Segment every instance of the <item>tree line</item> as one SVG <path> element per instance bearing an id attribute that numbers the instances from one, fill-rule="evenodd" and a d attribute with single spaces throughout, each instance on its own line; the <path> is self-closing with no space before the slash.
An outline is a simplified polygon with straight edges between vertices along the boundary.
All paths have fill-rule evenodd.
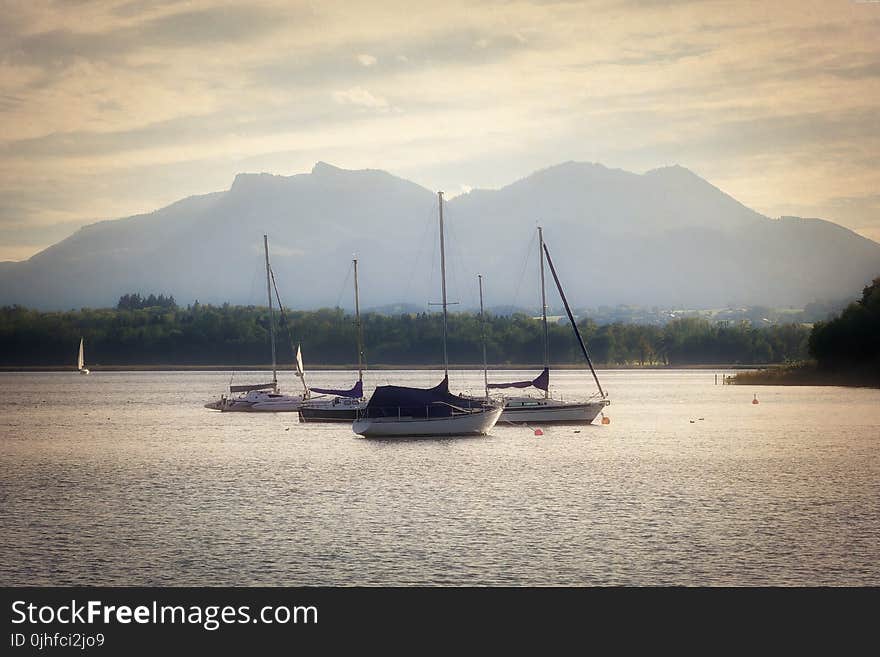
<path id="1" fill-rule="evenodd" d="M 126 295 L 114 309 L 84 309 L 66 312 L 41 312 L 18 306 L 0 308 L 0 366 L 54 366 L 74 363 L 80 337 L 85 339 L 87 365 L 256 365 L 270 362 L 269 337 L 270 317 L 268 307 L 194 304 L 180 308 L 170 300 L 144 307 L 145 298 Z M 607 365 L 761 364 L 788 362 L 806 358 L 810 327 L 791 324 L 755 328 L 747 322 L 715 322 L 691 317 L 673 320 L 664 326 L 616 323 L 599 326 L 588 318 L 578 323 L 594 362 Z M 350 365 L 357 361 L 355 318 L 338 308 L 309 311 L 285 311 L 283 319 L 275 314 L 278 363 L 292 365 L 297 344 L 301 344 L 306 365 Z M 386 315 L 371 313 L 361 315 L 367 362 L 379 365 L 438 365 L 442 363 L 442 316 L 436 313 Z M 487 356 L 490 365 L 540 365 L 543 359 L 543 333 L 541 322 L 523 313 L 510 316 L 488 315 L 485 321 Z M 478 313 L 456 313 L 449 315 L 448 336 L 449 359 L 452 364 L 479 364 L 482 360 L 481 323 Z M 583 358 L 568 322 L 549 325 L 551 364 L 583 364 Z"/>
<path id="2" fill-rule="evenodd" d="M 808 342 L 810 355 L 816 359 L 819 368 L 830 371 L 849 371 L 872 372 L 875 378 L 880 380 L 880 276 L 863 289 L 862 297 L 845 308 L 839 316 L 828 321 L 815 324 Z"/>
<path id="3" fill-rule="evenodd" d="M 177 305 L 174 299 L 173 295 L 167 297 L 163 294 L 156 295 L 152 294 L 146 297 L 142 297 L 139 293 L 125 294 L 120 298 L 116 306 L 117 310 L 135 310 L 156 307 L 166 309 L 176 309 Z"/>

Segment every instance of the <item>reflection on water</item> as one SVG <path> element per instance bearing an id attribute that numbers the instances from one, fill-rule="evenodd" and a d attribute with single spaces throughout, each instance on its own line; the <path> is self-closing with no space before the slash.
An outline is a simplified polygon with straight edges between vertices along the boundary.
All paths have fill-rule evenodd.
<path id="1" fill-rule="evenodd" d="M 611 395 L 610 426 L 544 427 L 540 438 L 528 427 L 499 426 L 484 438 L 378 442 L 355 436 L 346 425 L 299 425 L 296 414 L 217 413 L 201 407 L 228 386 L 228 373 L 2 374 L 0 380 L 4 409 L 0 419 L 0 585 L 464 585 L 880 585 L 880 390 L 714 386 L 714 371 L 613 371 L 599 374 Z M 435 372 L 370 372 L 366 384 L 434 385 L 441 376 Z M 593 390 L 583 372 L 554 373 L 557 392 L 573 398 Z M 451 389 L 479 393 L 479 372 L 452 372 Z M 350 386 L 350 373 L 311 373 L 313 385 Z"/>

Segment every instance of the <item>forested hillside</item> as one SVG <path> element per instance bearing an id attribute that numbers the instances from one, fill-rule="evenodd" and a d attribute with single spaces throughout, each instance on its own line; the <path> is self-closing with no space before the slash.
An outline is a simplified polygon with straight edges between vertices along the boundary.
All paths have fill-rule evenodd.
<path id="1" fill-rule="evenodd" d="M 88 365 L 256 365 L 270 362 L 268 308 L 249 306 L 193 304 L 184 308 L 175 306 L 172 298 L 161 297 L 162 305 L 144 306 L 145 300 L 125 296 L 116 309 L 85 309 L 69 312 L 41 312 L 19 307 L 0 308 L 0 366 L 72 365 L 81 336 L 85 340 Z M 616 323 L 598 326 L 587 318 L 579 324 L 595 362 L 608 365 L 778 363 L 806 358 L 809 328 L 796 323 L 756 329 L 747 323 L 712 322 L 697 318 L 681 318 L 659 326 Z M 353 317 L 337 308 L 276 315 L 278 361 L 290 365 L 297 344 L 301 344 L 306 365 L 344 365 L 356 362 L 356 335 Z M 436 365 L 442 363 L 442 321 L 439 314 L 404 314 L 392 316 L 370 313 L 362 316 L 367 362 L 379 365 Z M 541 323 L 525 314 L 506 316 L 489 315 L 486 320 L 487 348 L 489 365 L 539 364 L 543 356 Z M 452 364 L 478 364 L 482 358 L 479 315 L 456 312 L 449 317 L 449 354 Z M 551 362 L 558 364 L 581 364 L 582 359 L 568 321 L 550 326 Z"/>

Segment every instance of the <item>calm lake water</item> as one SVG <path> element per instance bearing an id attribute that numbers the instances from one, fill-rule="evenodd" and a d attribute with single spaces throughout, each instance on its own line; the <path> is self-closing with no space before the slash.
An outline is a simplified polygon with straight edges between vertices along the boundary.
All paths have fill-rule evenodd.
<path id="1" fill-rule="evenodd" d="M 610 426 L 544 428 L 541 438 L 525 427 L 497 426 L 488 437 L 391 442 L 358 438 L 347 425 L 299 425 L 296 413 L 268 414 L 219 413 L 201 407 L 229 386 L 229 373 L 53 373 L 0 375 L 3 409 L 0 415 L 0 585 L 880 585 L 880 391 L 823 387 L 713 386 L 715 371 L 608 371 L 599 373 L 611 396 Z M 367 387 L 388 383 L 432 385 L 441 377 L 435 372 L 368 372 Z M 581 372 L 554 372 L 555 387 L 566 398 L 593 391 L 591 380 Z M 452 372 L 452 390 L 478 392 L 481 372 Z M 315 372 L 308 380 L 315 385 L 351 386 L 351 373 Z M 260 381 L 261 374 L 236 374 L 236 383 Z M 296 380 L 285 372 L 286 387 L 294 391 Z"/>

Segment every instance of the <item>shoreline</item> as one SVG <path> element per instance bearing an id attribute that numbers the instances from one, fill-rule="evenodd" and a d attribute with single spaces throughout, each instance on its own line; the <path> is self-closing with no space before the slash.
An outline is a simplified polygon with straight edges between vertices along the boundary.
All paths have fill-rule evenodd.
<path id="1" fill-rule="evenodd" d="M 111 365 L 87 364 L 92 373 L 104 372 L 171 371 L 207 371 L 234 371 L 249 372 L 260 371 L 271 372 L 271 368 L 263 364 L 259 365 L 179 365 L 165 364 Z M 765 364 L 748 365 L 740 364 L 634 365 L 616 365 L 598 364 L 594 366 L 598 370 L 751 370 L 769 367 Z M 75 367 L 66 365 L 0 366 L 0 373 L 78 372 Z M 365 371 L 414 370 L 443 370 L 441 365 L 383 365 L 370 365 Z M 535 370 L 543 368 L 540 364 L 504 364 L 490 366 L 489 371 L 522 370 Z M 307 371 L 357 371 L 356 365 L 328 365 L 316 364 L 309 367 Z M 450 364 L 449 370 L 482 370 L 482 364 Z M 588 370 L 585 365 L 557 364 L 550 368 L 557 370 Z M 279 373 L 295 371 L 290 368 L 278 368 Z"/>
<path id="2" fill-rule="evenodd" d="M 826 370 L 819 367 L 814 363 L 809 362 L 793 365 L 778 365 L 760 368 L 756 368 L 749 372 L 740 372 L 730 378 L 729 383 L 733 385 L 789 386 L 822 386 L 880 388 L 880 375 L 869 368 L 860 369 Z"/>

